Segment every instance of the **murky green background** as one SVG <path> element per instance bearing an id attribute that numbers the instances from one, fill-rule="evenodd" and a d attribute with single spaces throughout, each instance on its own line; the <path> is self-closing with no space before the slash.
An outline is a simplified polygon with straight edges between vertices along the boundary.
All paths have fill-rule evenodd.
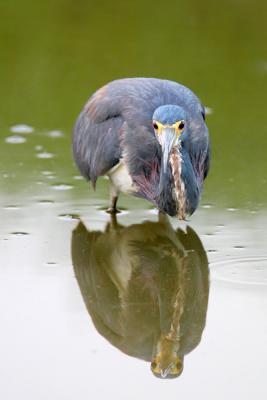
<path id="1" fill-rule="evenodd" d="M 172 397 L 218 399 L 252 398 L 265 399 L 267 394 L 265 379 L 267 290 L 266 210 L 267 134 L 266 115 L 267 91 L 267 5 L 265 1 L 234 0 L 218 1 L 124 1 L 49 0 L 45 2 L 29 0 L 0 0 L 0 181 L 1 218 L 0 239 L 1 275 L 0 392 L 3 399 L 86 399 L 91 396 L 101 399 L 108 396 L 124 399 Z M 206 183 L 201 206 L 190 222 L 203 244 L 209 260 L 211 283 L 206 327 L 200 344 L 187 358 L 182 376 L 171 382 L 162 382 L 152 376 L 147 363 L 121 353 L 97 333 L 85 309 L 74 274 L 70 252 L 72 232 L 79 216 L 90 231 L 103 231 L 109 218 L 102 210 L 107 204 L 108 188 L 105 179 L 99 180 L 95 194 L 79 176 L 71 157 L 71 133 L 74 122 L 84 103 L 92 92 L 110 80 L 130 76 L 152 76 L 175 80 L 191 88 L 212 111 L 207 120 L 212 142 L 212 168 Z M 144 220 L 156 221 L 156 214 L 145 201 L 122 196 L 119 203 L 127 210 L 118 217 L 122 225 L 140 224 Z M 34 127 L 31 133 L 12 132 L 12 127 L 22 124 Z M 172 221 L 172 226 L 177 229 L 178 221 Z"/>

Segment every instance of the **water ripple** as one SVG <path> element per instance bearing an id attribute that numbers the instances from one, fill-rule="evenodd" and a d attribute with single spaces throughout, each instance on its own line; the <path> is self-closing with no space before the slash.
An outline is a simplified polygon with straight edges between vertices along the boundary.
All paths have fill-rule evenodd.
<path id="1" fill-rule="evenodd" d="M 239 284 L 267 286 L 267 255 L 265 256 L 237 257 L 223 261 L 211 262 L 210 266 L 213 278 L 217 280 Z"/>
<path id="2" fill-rule="evenodd" d="M 13 136 L 6 137 L 5 142 L 9 144 L 19 144 L 27 142 L 25 141 L 27 140 L 23 137 L 18 135 L 11 135 Z"/>
<path id="3" fill-rule="evenodd" d="M 25 134 L 32 133 L 34 130 L 34 128 L 25 124 L 17 124 L 19 125 L 12 126 L 10 129 L 11 132 L 16 133 Z"/>
<path id="4" fill-rule="evenodd" d="M 53 153 L 45 152 L 41 152 L 43 153 L 39 153 L 35 156 L 38 158 L 45 159 L 49 159 L 54 157 L 54 154 Z"/>
<path id="5" fill-rule="evenodd" d="M 61 183 L 63 184 L 56 184 L 51 186 L 52 189 L 60 191 L 70 190 L 74 188 L 73 187 L 72 185 Z"/>

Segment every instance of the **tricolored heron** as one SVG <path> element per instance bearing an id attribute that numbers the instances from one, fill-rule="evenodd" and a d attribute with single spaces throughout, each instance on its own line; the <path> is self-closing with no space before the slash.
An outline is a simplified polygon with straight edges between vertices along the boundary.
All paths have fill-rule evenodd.
<path id="1" fill-rule="evenodd" d="M 146 199 L 153 203 L 159 210 L 183 220 L 194 212 L 198 205 L 204 180 L 209 170 L 210 150 L 208 131 L 205 121 L 205 109 L 194 93 L 184 86 L 172 81 L 150 78 L 131 78 L 113 81 L 96 91 L 86 104 L 75 125 L 73 139 L 73 152 L 76 163 L 84 177 L 91 181 L 94 187 L 99 176 L 106 175 L 110 178 L 111 205 L 108 211 L 112 213 L 117 211 L 116 206 L 119 192 L 126 192 Z"/>

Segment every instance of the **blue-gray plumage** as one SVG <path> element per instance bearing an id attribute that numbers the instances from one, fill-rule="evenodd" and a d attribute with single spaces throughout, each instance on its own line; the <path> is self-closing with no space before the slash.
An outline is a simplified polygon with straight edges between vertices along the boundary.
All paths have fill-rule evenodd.
<path id="1" fill-rule="evenodd" d="M 161 106 L 156 109 L 153 115 L 153 120 L 159 121 L 163 124 L 168 125 L 172 125 L 176 122 L 180 120 L 186 120 L 186 111 L 181 107 L 177 105 L 163 105 L 165 106 Z"/>
<path id="2" fill-rule="evenodd" d="M 151 78 L 129 78 L 111 82 L 97 91 L 86 104 L 75 125 L 73 139 L 73 152 L 76 163 L 84 177 L 91 181 L 95 185 L 97 178 L 102 175 L 108 175 L 111 182 L 111 212 L 115 212 L 117 198 L 120 191 L 126 192 L 147 199 L 162 211 L 172 216 L 178 216 L 181 220 L 194 212 L 199 202 L 203 183 L 209 169 L 210 151 L 208 131 L 205 122 L 205 111 L 200 101 L 191 90 L 175 82 Z"/>

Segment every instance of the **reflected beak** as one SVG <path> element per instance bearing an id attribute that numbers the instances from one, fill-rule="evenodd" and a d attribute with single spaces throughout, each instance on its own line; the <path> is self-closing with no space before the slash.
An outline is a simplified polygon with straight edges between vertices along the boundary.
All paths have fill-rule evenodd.
<path id="1" fill-rule="evenodd" d="M 177 137 L 175 129 L 173 128 L 165 127 L 167 128 L 162 128 L 162 130 L 160 134 L 160 143 L 162 148 L 163 158 L 162 160 L 163 164 L 163 170 L 164 174 L 167 170 L 167 167 L 170 153 L 176 141 Z"/>
<path id="2" fill-rule="evenodd" d="M 170 371 L 172 366 L 170 365 L 168 368 L 161 370 L 160 374 L 161 376 L 161 378 L 165 379 L 168 375 Z"/>
<path id="3" fill-rule="evenodd" d="M 183 358 L 179 358 L 178 355 L 175 361 L 174 359 L 167 367 L 163 367 L 161 366 L 161 362 L 159 359 L 154 367 L 152 362 L 151 366 L 151 369 L 154 375 L 159 378 L 164 379 L 171 379 L 179 377 L 182 373 L 183 369 Z"/>

